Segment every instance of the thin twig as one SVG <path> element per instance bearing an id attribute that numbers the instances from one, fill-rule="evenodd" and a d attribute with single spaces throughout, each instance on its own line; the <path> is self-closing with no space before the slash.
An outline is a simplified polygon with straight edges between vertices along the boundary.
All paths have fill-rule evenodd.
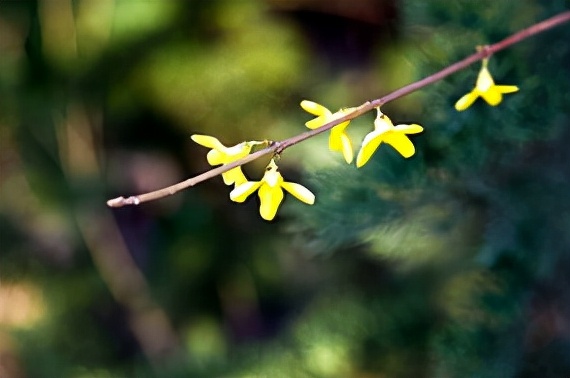
<path id="1" fill-rule="evenodd" d="M 294 145 L 324 132 L 341 123 L 355 118 L 375 108 L 416 91 L 424 87 L 434 83 L 476 62 L 525 39 L 570 21 L 570 11 L 566 11 L 522 30 L 494 44 L 485 46 L 475 53 L 425 78 L 405 86 L 382 97 L 362 104 L 346 115 L 329 122 L 320 127 L 272 144 L 265 148 L 233 162 L 210 170 L 194 177 L 162 189 L 126 198 L 121 196 L 107 201 L 107 205 L 111 207 L 121 207 L 127 205 L 136 205 L 168 196 L 207 180 L 238 166 L 243 165 L 266 155 L 280 153 Z"/>

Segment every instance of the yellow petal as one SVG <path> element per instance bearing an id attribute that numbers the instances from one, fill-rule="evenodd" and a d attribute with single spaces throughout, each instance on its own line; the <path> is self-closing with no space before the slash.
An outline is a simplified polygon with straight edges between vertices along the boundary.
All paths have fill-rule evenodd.
<path id="1" fill-rule="evenodd" d="M 476 84 L 476 89 L 480 92 L 484 92 L 495 85 L 492 77 L 488 69 L 487 69 L 485 63 L 478 76 Z"/>
<path id="2" fill-rule="evenodd" d="M 360 150 L 357 156 L 356 166 L 359 168 L 366 164 L 371 157 L 382 142 L 382 138 L 383 132 L 379 132 L 375 130 L 366 135 L 364 139 Z"/>
<path id="3" fill-rule="evenodd" d="M 210 165 L 217 165 L 227 163 L 228 157 L 226 154 L 216 149 L 211 149 L 207 154 L 207 160 Z"/>
<path id="4" fill-rule="evenodd" d="M 350 156 L 352 156 L 352 147 L 350 143 L 350 139 L 344 130 L 349 123 L 350 122 L 345 122 L 333 127 L 329 136 L 329 149 L 332 151 L 340 151 L 344 153 L 346 146 L 345 146 L 348 140 L 348 148 L 350 148 Z"/>
<path id="5" fill-rule="evenodd" d="M 379 112 L 379 116 L 377 116 L 374 122 L 374 126 L 376 131 L 379 132 L 385 132 L 390 130 L 394 128 L 394 126 L 390 118 L 384 114 L 380 113 Z"/>
<path id="6" fill-rule="evenodd" d="M 284 197 L 283 192 L 280 186 L 272 187 L 268 185 L 262 185 L 259 189 L 258 193 L 260 200 L 260 214 L 263 219 L 268 220 L 272 220 L 275 216 L 278 209 Z"/>
<path id="7" fill-rule="evenodd" d="M 384 139 L 384 142 L 389 144 L 397 150 L 403 157 L 408 158 L 412 156 L 415 152 L 415 148 L 413 144 L 409 138 L 404 134 L 396 132 L 392 132 L 387 134 Z"/>
<path id="8" fill-rule="evenodd" d="M 249 195 L 250 195 L 261 186 L 261 181 L 255 182 L 249 182 L 249 181 L 235 187 L 230 193 L 230 199 L 235 202 L 239 202 L 240 203 L 245 201 Z"/>
<path id="9" fill-rule="evenodd" d="M 352 159 L 354 158 L 354 154 L 352 151 L 352 142 L 351 144 L 350 139 L 347 134 L 342 134 L 341 138 L 342 142 L 342 157 L 343 155 L 346 162 L 348 164 L 352 163 Z"/>
<path id="10" fill-rule="evenodd" d="M 347 134 L 343 133 L 342 135 L 341 133 L 342 148 L 342 152 L 346 162 L 349 164 L 352 162 L 353 158 L 353 151 L 351 142 Z"/>
<path id="11" fill-rule="evenodd" d="M 478 98 L 479 94 L 475 89 L 467 94 L 461 97 L 455 104 L 455 108 L 457 111 L 461 111 L 465 110 L 470 106 L 472 105 L 474 101 Z"/>
<path id="12" fill-rule="evenodd" d="M 326 117 L 322 116 L 320 116 L 318 117 L 306 122 L 305 125 L 310 129 L 315 129 L 322 126 L 329 121 Z"/>
<path id="13" fill-rule="evenodd" d="M 238 186 L 248 181 L 246 177 L 243 173 L 241 169 L 241 167 L 235 167 L 226 172 L 222 173 L 222 177 L 224 182 L 226 185 L 230 185 L 234 184 Z"/>
<path id="14" fill-rule="evenodd" d="M 211 136 L 195 134 L 191 136 L 191 139 L 195 142 L 205 147 L 216 149 L 220 150 L 225 148 L 217 138 Z"/>
<path id="15" fill-rule="evenodd" d="M 504 94 L 516 92 L 520 89 L 516 86 L 512 85 L 499 85 L 495 86 L 497 90 L 503 94 Z"/>
<path id="16" fill-rule="evenodd" d="M 497 106 L 502 100 L 502 96 L 501 92 L 497 90 L 496 86 L 494 86 L 489 88 L 486 92 L 481 92 L 481 96 L 489 105 L 493 106 Z"/>
<path id="17" fill-rule="evenodd" d="M 272 160 L 266 169 L 266 171 L 262 179 L 263 182 L 267 185 L 271 187 L 275 187 L 279 186 L 283 179 L 282 175 L 279 173 L 278 168 L 275 164 L 273 160 Z"/>
<path id="18" fill-rule="evenodd" d="M 406 124 L 402 124 L 400 125 L 396 125 L 394 129 L 405 134 L 414 134 L 419 133 L 423 131 L 423 127 L 417 124 L 409 124 L 411 125 Z"/>
<path id="19" fill-rule="evenodd" d="M 329 149 L 332 151 L 341 151 L 342 149 L 342 144 L 341 137 L 344 132 L 343 129 L 338 128 L 338 126 L 334 126 L 331 130 L 329 137 Z"/>
<path id="20" fill-rule="evenodd" d="M 327 109 L 327 108 L 322 105 L 318 104 L 318 103 L 306 100 L 303 100 L 300 104 L 301 107 L 306 111 L 311 114 L 319 116 L 325 116 L 333 114 Z"/>
<path id="21" fill-rule="evenodd" d="M 305 187 L 299 184 L 290 182 L 283 182 L 281 185 L 283 189 L 284 189 L 298 199 L 303 202 L 311 205 L 314 204 L 315 198 L 314 194 L 309 190 Z"/>
<path id="22" fill-rule="evenodd" d="M 225 147 L 221 151 L 226 154 L 228 159 L 225 163 L 231 162 L 246 156 L 249 154 L 253 145 L 247 142 L 243 142 L 231 147 Z"/>

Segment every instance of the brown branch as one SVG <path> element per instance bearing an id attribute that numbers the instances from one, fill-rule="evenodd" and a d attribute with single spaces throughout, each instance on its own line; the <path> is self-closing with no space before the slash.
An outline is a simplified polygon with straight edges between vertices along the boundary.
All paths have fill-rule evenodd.
<path id="1" fill-rule="evenodd" d="M 280 153 L 292 146 L 316 135 L 320 134 L 345 121 L 351 120 L 375 108 L 416 91 L 424 87 L 434 83 L 476 62 L 525 39 L 570 21 L 570 11 L 566 11 L 522 30 L 494 44 L 485 46 L 475 53 L 425 78 L 405 86 L 382 97 L 362 104 L 349 113 L 325 124 L 319 128 L 302 133 L 279 142 L 274 142 L 268 147 L 228 164 L 210 170 L 199 175 L 165 188 L 135 196 L 114 198 L 106 202 L 109 207 L 121 207 L 127 205 L 135 205 L 165 197 L 221 174 L 233 168 L 250 162 L 268 154 Z"/>

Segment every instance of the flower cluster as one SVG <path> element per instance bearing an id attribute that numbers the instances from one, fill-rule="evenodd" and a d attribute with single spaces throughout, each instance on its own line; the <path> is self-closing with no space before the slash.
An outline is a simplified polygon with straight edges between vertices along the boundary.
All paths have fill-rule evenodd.
<path id="1" fill-rule="evenodd" d="M 407 135 L 423 132 L 423 127 L 417 124 L 402 124 L 394 126 L 390 118 L 381 112 L 378 106 L 377 116 L 374 122 L 374 130 L 365 136 L 356 159 L 356 165 L 359 169 L 368 162 L 374 153 L 383 142 L 391 146 L 406 159 L 415 154 L 415 147 Z M 473 104 L 478 97 L 482 97 L 489 105 L 496 106 L 502 101 L 502 95 L 518 91 L 518 87 L 513 85 L 496 85 L 488 69 L 488 57 L 482 60 L 482 66 L 477 79 L 475 88 L 457 101 L 455 107 L 457 111 L 463 111 Z M 300 105 L 304 110 L 317 117 L 305 123 L 309 129 L 315 129 L 335 120 L 339 119 L 352 112 L 355 108 L 342 109 L 335 113 L 315 102 L 304 100 Z M 351 120 L 347 120 L 332 127 L 329 138 L 329 150 L 342 152 L 345 161 L 350 165 L 354 155 L 351 141 L 346 131 Z"/>
<path id="2" fill-rule="evenodd" d="M 221 174 L 226 185 L 235 185 L 230 194 L 230 200 L 241 203 L 257 190 L 260 203 L 260 216 L 267 221 L 273 220 L 283 200 L 284 190 L 306 204 L 313 205 L 316 198 L 311 191 L 299 184 L 285 181 L 281 174 L 274 157 L 269 163 L 260 181 L 249 181 L 238 165 Z M 356 159 L 356 168 L 364 166 L 383 143 L 389 145 L 405 158 L 409 158 L 415 154 L 416 149 L 408 135 L 422 133 L 423 127 L 417 124 L 393 124 L 390 118 L 377 107 L 377 115 L 374 121 L 374 129 L 364 137 Z M 496 85 L 488 69 L 488 58 L 482 60 L 482 65 L 474 89 L 459 99 L 455 104 L 455 110 L 464 111 L 480 97 L 490 105 L 497 106 L 502 100 L 502 95 L 518 91 L 518 87 L 511 85 Z M 207 155 L 207 160 L 210 165 L 225 165 L 243 158 L 249 154 L 254 146 L 269 143 L 258 141 L 246 141 L 231 147 L 226 147 L 215 137 L 204 135 L 192 135 L 192 139 L 197 143 L 210 149 Z M 303 109 L 316 117 L 304 123 L 310 129 L 316 129 L 353 113 L 356 108 L 344 108 L 334 113 L 322 105 L 312 101 L 303 100 L 300 104 Z M 345 120 L 330 128 L 328 144 L 330 150 L 342 153 L 344 160 L 350 165 L 354 159 L 353 144 L 346 130 L 351 121 Z"/>
<path id="3" fill-rule="evenodd" d="M 241 203 L 245 201 L 251 194 L 257 190 L 260 201 L 260 214 L 262 218 L 269 221 L 273 220 L 284 197 L 283 189 L 291 194 L 301 201 L 311 205 L 314 204 L 315 198 L 314 194 L 302 185 L 284 180 L 273 158 L 268 165 L 264 175 L 260 181 L 249 181 L 244 174 L 239 166 L 222 173 L 223 180 L 226 185 L 234 185 L 234 189 L 230 192 L 230 200 Z M 203 146 L 211 149 L 207 155 L 208 162 L 211 166 L 228 164 L 247 156 L 251 151 L 252 147 L 258 145 L 265 144 L 268 142 L 254 141 L 247 141 L 231 147 L 224 146 L 219 140 L 211 136 L 193 134 L 191 137 L 195 142 Z"/>
<path id="4" fill-rule="evenodd" d="M 394 126 L 391 120 L 377 108 L 377 116 L 374 122 L 374 130 L 365 136 L 356 160 L 356 165 L 359 169 L 368 161 L 381 144 L 383 142 L 390 145 L 404 157 L 407 158 L 411 157 L 415 152 L 414 146 L 406 134 L 422 133 L 423 129 L 420 125 L 414 124 L 409 125 L 405 124 Z M 320 127 L 331 121 L 338 119 L 354 110 L 355 108 L 343 109 L 338 112 L 333 113 L 323 106 L 311 101 L 305 100 L 301 102 L 301 107 L 308 112 L 319 117 L 306 122 L 307 127 L 313 129 Z M 329 149 L 332 151 L 338 151 L 342 152 L 346 162 L 350 164 L 353 159 L 352 143 L 345 130 L 351 121 L 345 121 L 333 127 L 329 137 Z"/>

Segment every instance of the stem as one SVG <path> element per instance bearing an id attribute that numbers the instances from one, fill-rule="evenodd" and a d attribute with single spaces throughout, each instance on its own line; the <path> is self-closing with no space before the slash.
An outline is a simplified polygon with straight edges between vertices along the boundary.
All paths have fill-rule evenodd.
<path id="1" fill-rule="evenodd" d="M 467 67 L 473 63 L 488 57 L 493 54 L 532 36 L 570 21 L 570 11 L 566 11 L 522 30 L 494 44 L 485 46 L 475 53 L 431 75 L 413 83 L 407 85 L 380 98 L 366 102 L 342 117 L 329 122 L 320 127 L 272 144 L 268 147 L 228 164 L 218 167 L 186 180 L 162 189 L 126 198 L 121 196 L 107 201 L 108 207 L 121 207 L 125 205 L 136 205 L 168 196 L 207 180 L 238 166 L 245 164 L 269 154 L 281 153 L 286 149 L 294 145 L 324 132 L 341 123 L 355 118 L 373 109 L 423 88 Z"/>

